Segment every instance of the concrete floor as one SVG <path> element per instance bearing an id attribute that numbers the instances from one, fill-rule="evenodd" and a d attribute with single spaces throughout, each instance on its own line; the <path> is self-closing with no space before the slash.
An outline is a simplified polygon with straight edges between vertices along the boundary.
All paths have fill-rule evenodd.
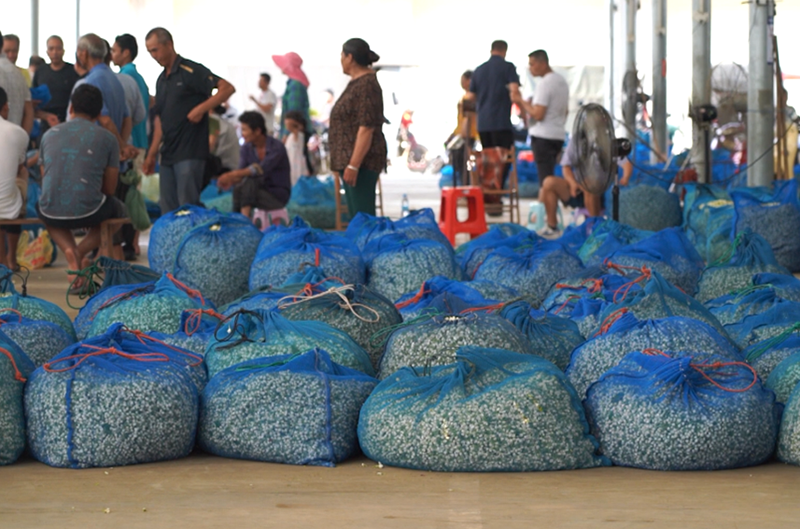
<path id="1" fill-rule="evenodd" d="M 226 527 L 425 528 L 461 527 L 474 528 L 540 527 L 687 528 L 740 527 L 778 528 L 793 527 L 800 519 L 800 468 L 775 463 L 736 471 L 667 473 L 615 468 L 562 472 L 514 474 L 446 474 L 382 468 L 360 456 L 335 468 L 299 467 L 224 459 L 198 452 L 183 460 L 110 469 L 71 470 L 54 469 L 28 458 L 0 470 L 0 529 L 117 527 L 168 528 Z M 383 180 L 387 215 L 399 215 L 401 193 L 408 192 L 412 208 L 439 205 L 435 177 L 393 174 Z M 33 272 L 27 287 L 30 294 L 58 303 L 72 316 L 78 312 L 65 306 L 66 264 L 60 259 L 53 268 Z"/>

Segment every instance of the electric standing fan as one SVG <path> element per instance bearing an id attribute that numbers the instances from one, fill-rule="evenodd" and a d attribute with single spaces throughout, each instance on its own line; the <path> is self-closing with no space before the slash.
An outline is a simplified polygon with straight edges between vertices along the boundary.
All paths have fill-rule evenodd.
<path id="1" fill-rule="evenodd" d="M 612 217 L 615 221 L 619 221 L 619 207 L 618 160 L 631 153 L 631 142 L 627 139 L 615 137 L 612 117 L 601 105 L 590 103 L 581 107 L 575 119 L 572 136 L 575 147 L 577 160 L 572 169 L 579 185 L 592 194 L 602 195 L 613 183 L 613 196 Z"/>

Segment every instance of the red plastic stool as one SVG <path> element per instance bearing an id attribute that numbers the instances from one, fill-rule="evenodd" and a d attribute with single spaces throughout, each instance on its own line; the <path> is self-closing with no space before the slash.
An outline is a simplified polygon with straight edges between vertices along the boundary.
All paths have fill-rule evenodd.
<path id="1" fill-rule="evenodd" d="M 464 187 L 444 187 L 441 192 L 441 203 L 439 221 L 439 228 L 454 246 L 455 244 L 455 236 L 459 233 L 468 233 L 472 239 L 488 231 L 485 214 L 483 193 L 480 187 L 474 186 L 466 186 Z M 457 213 L 458 209 L 458 202 L 460 198 L 466 198 L 469 214 L 468 219 L 464 221 L 459 221 Z"/>

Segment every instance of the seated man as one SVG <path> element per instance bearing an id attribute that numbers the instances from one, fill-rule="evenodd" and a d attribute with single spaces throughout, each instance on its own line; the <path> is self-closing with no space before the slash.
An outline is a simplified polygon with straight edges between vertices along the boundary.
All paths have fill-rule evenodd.
<path id="1" fill-rule="evenodd" d="M 222 174 L 218 179 L 217 184 L 220 189 L 227 190 L 234 186 L 233 197 L 234 211 L 239 212 L 251 218 L 253 208 L 268 211 L 283 209 L 289 201 L 291 192 L 290 164 L 286 149 L 281 141 L 267 135 L 265 122 L 263 117 L 259 112 L 249 111 L 243 113 L 239 118 L 241 125 L 241 135 L 245 142 L 240 149 L 239 169 Z"/>
<path id="2" fill-rule="evenodd" d="M 558 225 L 557 213 L 559 200 L 566 206 L 576 208 L 586 208 L 591 216 L 600 216 L 603 211 L 603 195 L 597 195 L 588 192 L 579 185 L 572 170 L 572 166 L 576 163 L 577 149 L 571 138 L 561 160 L 563 178 L 554 177 L 546 178 L 543 183 L 539 193 L 539 201 L 545 205 L 547 225 L 538 233 L 543 237 L 551 239 L 558 238 L 561 234 Z M 626 186 L 631 176 L 633 169 L 631 162 L 626 158 L 618 162 L 622 167 L 623 174 L 619 182 L 620 186 Z"/>
<path id="3" fill-rule="evenodd" d="M 99 89 L 89 84 L 85 84 L 76 88 L 71 97 L 70 120 L 51 128 L 43 137 L 40 150 L 40 158 L 42 166 L 42 193 L 37 208 L 39 216 L 46 226 L 53 240 L 64 254 L 70 270 L 75 271 L 89 265 L 90 261 L 86 256 L 100 245 L 100 225 L 103 221 L 116 218 L 124 218 L 127 214 L 124 204 L 114 196 L 118 180 L 119 164 L 119 143 L 111 133 L 96 123 L 103 107 L 103 98 Z M 77 245 L 71 229 L 88 229 L 88 235 Z M 74 288 L 80 290 L 86 285 L 76 284 Z"/>
<path id="4" fill-rule="evenodd" d="M 23 128 L 8 121 L 9 107 L 7 94 L 4 89 L 0 87 L 0 219 L 9 220 L 24 217 L 26 206 L 28 173 L 26 165 L 26 151 L 28 144 L 28 135 Z M 21 226 L 4 226 L 0 232 L 0 263 L 15 271 L 19 269 L 16 259 L 17 246 L 21 231 Z M 6 237 L 8 241 L 8 247 L 6 252 Z"/>

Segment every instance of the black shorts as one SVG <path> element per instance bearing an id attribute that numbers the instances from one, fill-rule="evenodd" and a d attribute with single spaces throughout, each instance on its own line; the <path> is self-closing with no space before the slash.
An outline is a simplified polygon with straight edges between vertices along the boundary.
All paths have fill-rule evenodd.
<path id="1" fill-rule="evenodd" d="M 107 195 L 105 201 L 100 208 L 96 212 L 89 216 L 80 218 L 60 219 L 55 219 L 48 217 L 41 212 L 37 203 L 37 213 L 39 218 L 44 222 L 46 226 L 58 229 L 74 230 L 79 229 L 86 229 L 98 226 L 104 221 L 112 219 L 123 218 L 127 217 L 127 210 L 124 203 L 115 197 Z"/>
<path id="2" fill-rule="evenodd" d="M 563 145 L 563 140 L 544 139 L 535 137 L 531 137 L 531 144 L 538 173 L 539 183 L 541 185 L 544 179 L 555 174 L 555 167 L 559 160 Z"/>
<path id="3" fill-rule="evenodd" d="M 501 130 L 499 131 L 487 131 L 479 132 L 480 141 L 483 148 L 502 147 L 500 148 L 510 149 L 514 144 L 514 134 L 513 130 Z"/>
<path id="4" fill-rule="evenodd" d="M 565 206 L 577 209 L 585 208 L 585 202 L 584 193 L 580 192 L 576 197 L 572 197 L 564 204 Z M 601 195 L 601 207 L 605 208 L 605 195 Z"/>

